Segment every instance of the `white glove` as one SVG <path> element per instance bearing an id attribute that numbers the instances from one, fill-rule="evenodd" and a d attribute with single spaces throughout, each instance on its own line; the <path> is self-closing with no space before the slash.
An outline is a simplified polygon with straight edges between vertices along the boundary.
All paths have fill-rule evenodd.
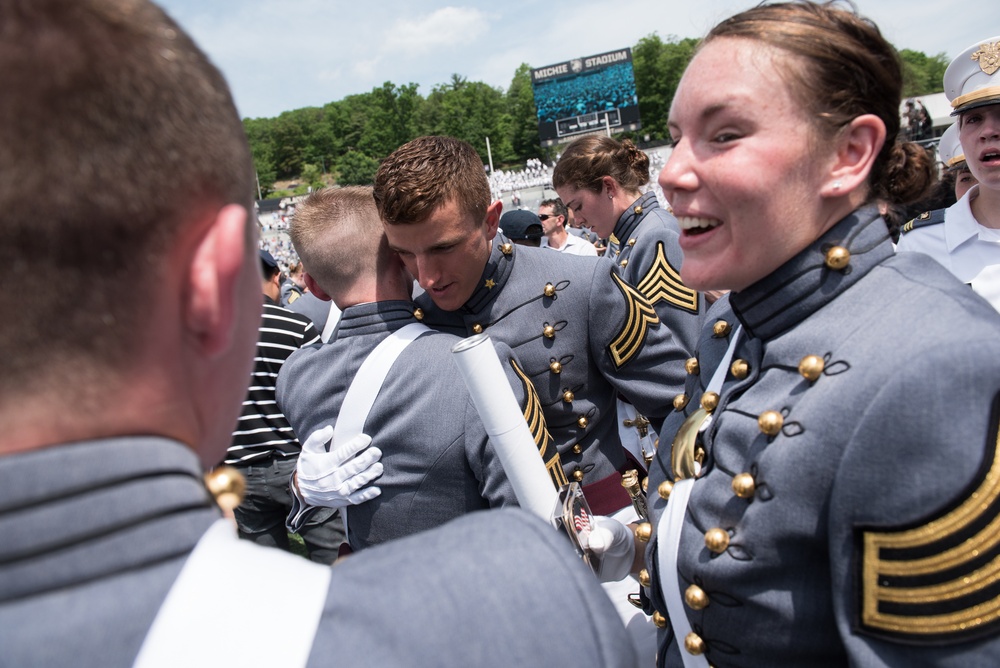
<path id="1" fill-rule="evenodd" d="M 327 444 L 332 442 L 333 427 L 328 425 L 311 434 L 302 445 L 296 471 L 297 486 L 303 500 L 309 505 L 335 508 L 367 502 L 379 496 L 382 490 L 376 486 L 364 487 L 383 474 L 383 467 L 379 460 L 383 453 L 376 447 L 368 447 L 372 439 L 365 434 L 361 434 L 327 452 Z"/>
<path id="2" fill-rule="evenodd" d="M 630 574 L 635 557 L 635 543 L 633 532 L 629 527 L 614 519 L 603 516 L 594 516 L 588 544 L 589 549 L 597 556 L 599 565 L 595 572 L 601 582 L 615 582 L 621 580 Z"/>

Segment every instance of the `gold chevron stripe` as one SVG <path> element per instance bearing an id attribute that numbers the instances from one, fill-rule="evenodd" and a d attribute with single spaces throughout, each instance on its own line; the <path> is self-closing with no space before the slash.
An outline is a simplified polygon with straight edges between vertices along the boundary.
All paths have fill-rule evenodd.
<path id="1" fill-rule="evenodd" d="M 886 602 L 901 604 L 931 604 L 969 596 L 1000 581 L 1000 556 L 975 570 L 966 572 L 948 581 L 920 587 L 893 587 L 879 584 L 882 577 L 932 575 L 960 567 L 1000 544 L 1000 517 L 995 517 L 974 535 L 958 545 L 929 556 L 913 559 L 883 559 L 881 551 L 920 548 L 953 537 L 983 518 L 1000 496 L 1000 437 L 993 445 L 993 457 L 990 468 L 977 488 L 955 509 L 910 530 L 881 532 L 868 531 L 863 534 L 862 573 L 862 619 L 865 626 L 891 632 L 921 635 L 965 632 L 1000 619 L 1000 596 L 966 608 L 936 615 L 885 614 L 879 611 L 879 603 Z"/>
<path id="2" fill-rule="evenodd" d="M 552 440 L 544 416 L 540 399 L 536 389 L 528 377 L 520 368 L 514 359 L 510 357 L 509 362 L 512 368 L 521 381 L 526 395 L 524 417 L 541 456 L 557 489 L 569 482 L 563 470 L 559 453 L 553 448 L 554 455 L 546 460 L 548 450 Z"/>
<path id="3" fill-rule="evenodd" d="M 626 321 L 622 329 L 610 344 L 608 348 L 616 367 L 620 368 L 627 364 L 642 347 L 648 328 L 660 322 L 656 313 L 644 296 L 634 288 L 629 285 L 614 272 L 610 275 L 614 282 L 623 293 L 628 304 L 628 311 Z"/>
<path id="4" fill-rule="evenodd" d="M 663 301 L 694 313 L 698 312 L 698 292 L 685 286 L 679 274 L 669 263 L 665 254 L 665 246 L 663 242 L 658 242 L 656 257 L 648 272 L 636 285 L 636 289 L 653 305 Z"/>

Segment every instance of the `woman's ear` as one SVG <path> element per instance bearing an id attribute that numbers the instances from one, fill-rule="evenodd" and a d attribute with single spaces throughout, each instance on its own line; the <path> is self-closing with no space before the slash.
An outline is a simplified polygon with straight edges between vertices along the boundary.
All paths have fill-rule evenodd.
<path id="1" fill-rule="evenodd" d="M 609 197 L 609 198 L 613 199 L 617 192 L 618 185 L 614 178 L 610 176 L 602 176 L 602 182 L 603 186 Z"/>
<path id="2" fill-rule="evenodd" d="M 838 197 L 853 192 L 864 185 L 879 154 L 886 140 L 886 129 L 882 119 L 872 114 L 865 114 L 855 118 L 842 129 L 836 142 L 837 150 L 830 170 L 820 192 L 822 197 Z"/>

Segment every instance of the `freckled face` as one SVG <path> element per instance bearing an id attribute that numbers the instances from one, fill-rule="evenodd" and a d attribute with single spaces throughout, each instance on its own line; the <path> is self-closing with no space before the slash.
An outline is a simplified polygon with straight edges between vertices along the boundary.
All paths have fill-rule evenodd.
<path id="1" fill-rule="evenodd" d="M 793 97 L 780 71 L 790 66 L 791 57 L 777 49 L 741 38 L 716 38 L 701 49 L 686 69 L 673 100 L 668 124 L 675 146 L 658 180 L 682 228 L 680 244 L 684 253 L 681 274 L 685 284 L 699 290 L 741 290 L 770 274 L 818 238 L 828 225 L 820 214 L 820 192 L 824 171 L 834 156 L 834 147 L 819 142 L 805 111 Z"/>

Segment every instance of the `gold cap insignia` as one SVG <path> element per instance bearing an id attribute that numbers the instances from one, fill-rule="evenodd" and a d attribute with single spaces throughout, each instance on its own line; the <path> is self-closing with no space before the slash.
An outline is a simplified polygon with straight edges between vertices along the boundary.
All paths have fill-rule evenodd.
<path id="1" fill-rule="evenodd" d="M 973 61 L 978 61 L 980 69 L 987 75 L 991 75 L 1000 69 L 1000 42 L 981 44 L 979 49 L 970 56 Z"/>

